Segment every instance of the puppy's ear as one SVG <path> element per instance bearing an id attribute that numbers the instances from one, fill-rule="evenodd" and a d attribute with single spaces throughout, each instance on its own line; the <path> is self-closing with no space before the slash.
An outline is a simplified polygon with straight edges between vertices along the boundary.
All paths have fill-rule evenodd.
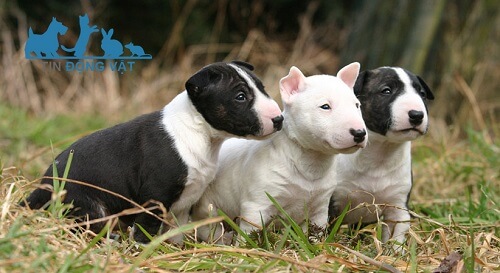
<path id="1" fill-rule="evenodd" d="M 360 65 L 358 62 L 354 62 L 344 67 L 337 73 L 337 77 L 341 79 L 343 82 L 347 84 L 349 88 L 353 89 L 354 86 L 360 70 Z"/>
<path id="2" fill-rule="evenodd" d="M 254 69 L 254 66 L 249 63 L 241 61 L 235 60 L 230 63 L 232 63 L 241 67 L 244 67 L 250 70 L 251 71 L 255 70 Z"/>
<path id="3" fill-rule="evenodd" d="M 355 95 L 358 96 L 362 93 L 363 87 L 365 82 L 365 78 L 367 78 L 369 72 L 367 71 L 362 71 L 358 76 L 356 80 L 356 82 L 353 88 Z"/>
<path id="4" fill-rule="evenodd" d="M 282 101 L 286 104 L 291 103 L 291 97 L 295 94 L 299 92 L 303 88 L 305 81 L 305 77 L 301 71 L 296 67 L 292 66 L 290 70 L 288 75 L 282 78 L 279 83 L 280 90 Z"/>
<path id="5" fill-rule="evenodd" d="M 432 92 L 428 86 L 421 77 L 417 76 L 418 79 L 420 83 L 424 89 L 426 94 L 426 98 L 429 100 L 433 100 L 434 98 L 434 96 Z"/>
<path id="6" fill-rule="evenodd" d="M 192 76 L 186 81 L 185 86 L 189 96 L 191 97 L 195 97 L 199 95 L 203 90 L 206 86 L 213 82 L 218 78 L 218 74 L 214 71 L 207 67 L 206 67 L 196 73 Z"/>

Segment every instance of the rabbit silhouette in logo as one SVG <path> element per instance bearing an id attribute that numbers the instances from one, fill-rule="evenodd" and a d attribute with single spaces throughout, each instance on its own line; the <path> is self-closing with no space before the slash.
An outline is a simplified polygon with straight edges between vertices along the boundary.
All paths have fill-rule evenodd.
<path id="1" fill-rule="evenodd" d="M 110 58 L 120 57 L 123 53 L 123 45 L 118 40 L 112 39 L 111 38 L 114 32 L 113 28 L 112 28 L 106 33 L 105 29 L 101 29 L 101 31 L 103 38 L 101 42 L 101 47 L 104 51 L 104 53 L 103 57 L 112 57 Z"/>

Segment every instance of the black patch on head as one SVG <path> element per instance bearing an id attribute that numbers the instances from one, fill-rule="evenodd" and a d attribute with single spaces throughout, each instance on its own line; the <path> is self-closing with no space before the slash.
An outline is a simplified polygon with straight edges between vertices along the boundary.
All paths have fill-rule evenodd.
<path id="1" fill-rule="evenodd" d="M 270 97 L 266 91 L 264 86 L 258 77 L 252 72 L 254 69 L 254 68 L 251 64 L 241 61 L 232 61 L 231 63 L 236 65 L 240 67 L 241 69 L 247 73 L 261 93 L 265 95 L 266 97 L 270 98 Z"/>
<path id="2" fill-rule="evenodd" d="M 193 104 L 200 113 L 211 126 L 218 130 L 222 130 L 234 135 L 240 136 L 259 135 L 262 129 L 262 126 L 254 107 L 256 97 L 255 90 L 249 86 L 246 80 L 238 74 L 236 70 L 227 63 L 215 63 L 205 67 L 191 77 L 186 83 L 186 89 Z M 248 64 L 240 62 L 231 62 L 248 74 L 250 78 L 261 92 L 268 97 L 270 96 L 264 91 L 264 87 L 260 80 L 251 72 L 252 66 Z"/>
<path id="3" fill-rule="evenodd" d="M 398 75 L 394 70 L 386 68 L 379 68 L 379 69 L 361 72 L 357 79 L 354 87 L 354 91 L 358 99 L 360 100 L 362 113 L 366 126 L 372 131 L 384 135 L 386 134 L 392 123 L 391 116 L 391 108 L 393 103 L 397 97 L 404 89 L 404 84 L 399 79 Z"/>
<path id="4" fill-rule="evenodd" d="M 411 81 L 414 88 L 423 99 L 425 105 L 427 101 L 428 100 L 433 100 L 434 96 L 432 92 L 428 86 L 423 80 L 422 78 L 417 75 L 416 75 L 405 69 L 403 69 L 404 71 L 409 77 Z"/>
<path id="5" fill-rule="evenodd" d="M 391 108 L 393 103 L 399 95 L 404 92 L 404 84 L 400 79 L 397 73 L 394 69 L 386 67 L 361 72 L 357 79 L 354 87 L 354 91 L 361 103 L 362 114 L 366 125 L 371 131 L 384 135 L 387 133 L 392 124 L 391 115 Z M 422 97 L 425 105 L 428 99 L 431 100 L 435 98 L 428 86 L 417 76 L 405 70 L 412 82 L 412 85 Z"/>

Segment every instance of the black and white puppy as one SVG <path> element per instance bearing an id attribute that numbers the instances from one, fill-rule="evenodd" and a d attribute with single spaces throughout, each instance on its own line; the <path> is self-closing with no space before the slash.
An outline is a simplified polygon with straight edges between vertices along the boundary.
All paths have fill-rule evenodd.
<path id="1" fill-rule="evenodd" d="M 63 174 L 70 151 L 75 151 L 68 178 L 92 184 L 123 196 L 141 204 L 154 200 L 161 202 L 176 218 L 179 224 L 187 223 L 191 206 L 198 200 L 216 173 L 219 150 L 224 139 L 235 136 L 253 138 L 262 138 L 281 129 L 283 120 L 279 106 L 266 92 L 261 82 L 251 71 L 254 67 L 244 62 L 214 63 L 203 68 L 192 76 L 185 84 L 186 90 L 178 95 L 162 110 L 141 116 L 127 122 L 96 132 L 77 141 L 56 157 L 55 162 L 59 174 Z M 65 189 L 67 193 L 63 202 L 73 204 L 71 215 L 81 220 L 101 218 L 134 207 L 129 202 L 105 192 L 86 186 L 74 183 L 67 183 Z M 139 224 L 152 235 L 157 234 L 162 222 L 152 215 L 143 213 L 120 218 L 127 225 Z M 32 208 L 42 208 L 51 198 L 51 192 L 39 187 L 26 200 L 25 204 Z M 135 229 L 134 238 L 140 242 L 148 242 L 146 235 Z M 91 225 L 91 230 L 98 231 L 104 227 L 104 223 Z M 46 171 L 45 176 L 53 177 L 52 164 Z M 53 179 L 44 178 L 42 184 L 53 184 Z"/>
<path id="2" fill-rule="evenodd" d="M 382 236 L 383 243 L 392 238 L 399 242 L 403 242 L 410 225 L 410 215 L 407 209 L 407 204 L 412 185 L 411 152 L 411 141 L 425 134 L 428 128 L 428 118 L 427 101 L 434 99 L 432 92 L 424 81 L 419 77 L 406 70 L 396 67 L 382 67 L 377 69 L 361 72 L 354 87 L 354 91 L 361 104 L 362 115 L 368 129 L 369 140 L 365 149 L 359 150 L 353 154 L 342 154 L 335 159 L 334 166 L 336 174 L 337 185 L 330 203 L 329 214 L 331 221 L 339 215 L 350 201 L 351 210 L 342 221 L 347 224 L 366 223 L 377 222 L 380 216 L 384 222 Z"/>

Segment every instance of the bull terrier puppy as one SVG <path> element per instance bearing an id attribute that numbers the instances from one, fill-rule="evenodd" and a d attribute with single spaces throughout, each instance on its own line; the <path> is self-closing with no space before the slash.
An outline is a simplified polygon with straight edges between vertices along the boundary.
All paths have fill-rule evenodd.
<path id="1" fill-rule="evenodd" d="M 179 224 L 187 224 L 191 206 L 196 203 L 216 173 L 219 150 L 224 140 L 234 136 L 256 138 L 263 138 L 281 129 L 283 118 L 278 104 L 269 97 L 259 79 L 251 72 L 253 66 L 243 62 L 215 63 L 203 68 L 192 76 L 185 84 L 186 90 L 182 92 L 161 110 L 141 116 L 130 121 L 96 132 L 77 141 L 57 156 L 54 162 L 59 174 L 63 174 L 70 151 L 75 151 L 68 178 L 84 182 L 118 194 L 140 204 L 153 200 L 159 202 L 175 216 Z M 74 183 L 66 183 L 64 203 L 72 203 L 73 208 L 69 214 L 81 221 L 101 218 L 134 207 L 130 202 L 96 188 Z M 140 225 L 151 235 L 157 234 L 163 221 L 155 215 L 143 213 L 119 218 L 128 226 Z M 46 187 L 37 189 L 22 203 L 32 208 L 41 208 L 51 200 L 51 192 Z M 135 228 L 134 237 L 137 242 L 149 242 L 148 237 Z M 91 225 L 91 229 L 97 233 L 105 226 L 103 222 Z M 44 176 L 53 177 L 53 166 L 50 165 Z M 52 185 L 54 179 L 44 178 L 41 184 Z M 152 212 L 158 215 L 161 211 L 157 209 Z"/>
<path id="2" fill-rule="evenodd" d="M 377 222 L 381 217 L 383 221 L 382 241 L 387 242 L 390 238 L 402 244 L 410 225 L 410 216 L 407 205 L 412 185 L 411 152 L 411 141 L 425 134 L 428 128 L 428 119 L 427 102 L 434 99 L 432 92 L 424 81 L 419 77 L 406 70 L 396 67 L 382 67 L 377 69 L 361 72 L 354 87 L 354 91 L 361 103 L 362 114 L 368 129 L 370 139 L 366 148 L 349 155 L 340 155 L 335 159 L 334 167 L 336 175 L 335 179 L 338 183 L 330 203 L 329 215 L 332 220 L 339 216 L 349 202 L 352 210 L 343 217 L 343 223 L 349 224 Z"/>

